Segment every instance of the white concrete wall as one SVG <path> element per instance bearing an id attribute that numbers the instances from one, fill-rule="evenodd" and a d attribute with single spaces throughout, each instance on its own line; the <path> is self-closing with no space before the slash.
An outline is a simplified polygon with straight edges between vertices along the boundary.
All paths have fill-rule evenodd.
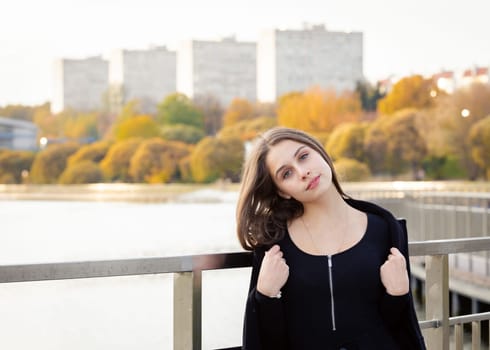
<path id="1" fill-rule="evenodd" d="M 225 108 L 235 97 L 248 99 L 252 101 L 256 99 L 256 43 L 237 42 L 233 39 L 226 39 L 221 41 L 197 41 L 187 42 L 180 46 L 178 54 L 178 91 L 184 93 L 191 98 L 198 95 L 214 95 Z"/>
<path id="2" fill-rule="evenodd" d="M 326 89 L 331 88 L 339 91 L 355 89 L 356 81 L 363 79 L 363 34 L 358 32 L 350 33 L 327 31 L 322 25 L 302 30 L 275 30 L 273 39 L 271 33 L 266 33 L 260 37 L 258 47 L 258 75 L 257 79 L 258 83 L 259 101 L 273 101 L 284 94 L 294 91 L 303 91 L 313 86 L 319 86 Z M 275 93 L 272 87 L 271 80 L 275 80 Z M 270 62 L 270 57 L 275 57 L 275 62 Z"/>

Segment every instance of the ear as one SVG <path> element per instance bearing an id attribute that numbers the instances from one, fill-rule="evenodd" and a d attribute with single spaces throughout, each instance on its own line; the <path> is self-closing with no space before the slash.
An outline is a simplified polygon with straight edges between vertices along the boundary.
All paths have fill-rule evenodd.
<path id="1" fill-rule="evenodd" d="M 286 194 L 286 193 L 283 192 L 279 190 L 277 192 L 279 196 L 285 199 L 291 199 L 291 196 Z"/>

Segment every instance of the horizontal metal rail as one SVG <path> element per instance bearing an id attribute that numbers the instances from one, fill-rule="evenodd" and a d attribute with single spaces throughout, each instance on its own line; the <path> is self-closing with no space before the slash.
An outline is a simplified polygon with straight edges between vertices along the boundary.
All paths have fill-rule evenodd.
<path id="1" fill-rule="evenodd" d="M 201 349 L 201 287 L 202 271 L 209 270 L 251 267 L 253 255 L 249 252 L 234 252 L 229 253 L 130 259 L 52 263 L 9 265 L 0 265 L 0 283 L 5 283 L 103 277 L 154 274 L 174 273 L 174 349 Z M 490 237 L 439 240 L 409 243 L 410 256 L 426 256 L 426 313 L 428 320 L 420 321 L 421 328 L 425 331 L 436 332 L 426 337 L 430 348 L 449 349 L 449 326 L 459 327 L 462 323 L 472 322 L 475 330 L 474 339 L 481 333 L 478 322 L 490 319 L 490 312 L 454 317 L 449 317 L 448 306 L 449 285 L 447 255 L 465 252 L 490 251 Z M 455 328 L 459 335 L 459 328 Z"/>
<path id="2" fill-rule="evenodd" d="M 13 265 L 0 265 L 0 283 L 37 281 L 85 278 L 108 277 L 151 274 L 178 273 L 197 271 L 221 269 L 248 267 L 252 265 L 252 254 L 248 252 L 237 252 L 235 253 L 196 255 L 169 257 L 146 258 L 76 262 L 48 263 Z"/>
<path id="3" fill-rule="evenodd" d="M 0 283 L 84 278 L 107 277 L 151 274 L 174 273 L 233 268 L 250 267 L 252 262 L 252 256 L 250 252 L 235 252 L 229 253 L 165 257 L 91 261 L 11 265 L 0 265 Z M 481 251 L 490 250 L 490 237 L 470 238 L 441 240 L 409 243 L 410 256 L 444 255 L 456 253 Z"/>

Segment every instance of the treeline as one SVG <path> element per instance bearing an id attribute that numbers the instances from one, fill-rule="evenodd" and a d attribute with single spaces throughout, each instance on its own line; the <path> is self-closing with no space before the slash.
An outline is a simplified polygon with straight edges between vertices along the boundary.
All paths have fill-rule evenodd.
<path id="1" fill-rule="evenodd" d="M 306 91 L 289 93 L 281 97 L 273 104 L 262 104 L 236 98 L 224 109 L 213 96 L 201 96 L 192 100 L 181 94 L 171 94 L 156 106 L 148 106 L 138 101 L 131 101 L 117 114 L 106 111 L 87 113 L 67 111 L 57 114 L 50 113 L 49 104 L 35 107 L 8 106 L 0 110 L 1 116 L 33 121 L 39 128 L 39 138 L 46 138 L 47 146 L 37 152 L 0 150 L 0 183 L 70 184 L 108 182 L 164 183 L 169 182 L 211 182 L 221 178 L 238 182 L 247 144 L 261 132 L 276 125 L 299 128 L 312 133 L 322 142 L 335 161 L 336 168 L 344 181 L 363 180 L 371 177 L 396 178 L 409 176 L 415 179 L 487 179 L 490 175 L 490 84 L 476 84 L 457 90 L 450 95 L 440 91 L 432 80 L 417 75 L 400 79 L 385 96 L 378 87 L 363 83 L 358 85 L 355 91 L 339 93 L 314 87 Z"/>

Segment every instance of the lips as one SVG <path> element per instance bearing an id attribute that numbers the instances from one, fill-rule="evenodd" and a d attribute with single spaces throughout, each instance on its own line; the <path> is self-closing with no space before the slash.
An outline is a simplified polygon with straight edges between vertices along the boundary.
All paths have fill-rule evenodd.
<path id="1" fill-rule="evenodd" d="M 308 185 L 306 189 L 306 190 L 310 190 L 316 188 L 320 181 L 320 175 L 319 175 L 312 179 L 312 180 Z"/>

